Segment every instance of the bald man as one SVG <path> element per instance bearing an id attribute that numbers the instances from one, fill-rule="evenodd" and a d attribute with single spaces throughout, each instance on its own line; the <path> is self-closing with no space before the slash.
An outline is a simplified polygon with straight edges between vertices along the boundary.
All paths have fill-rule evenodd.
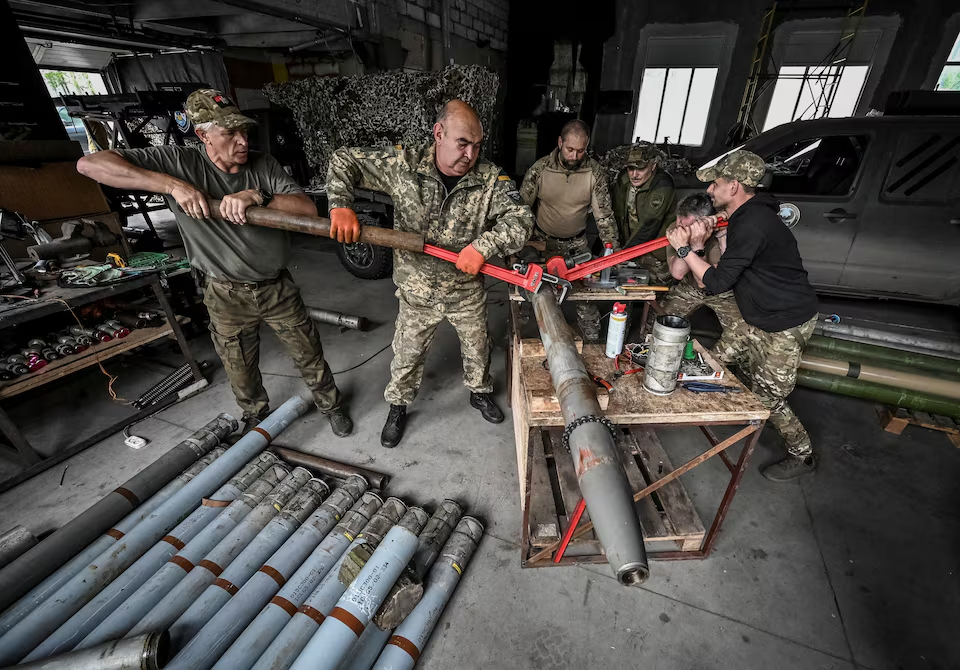
<path id="1" fill-rule="evenodd" d="M 460 252 L 456 265 L 419 253 L 395 250 L 393 277 L 399 301 L 391 367 L 391 378 L 384 395 L 390 407 L 380 439 L 384 448 L 397 447 L 405 431 L 407 405 L 413 402 L 420 387 L 425 359 L 438 325 L 446 319 L 455 328 L 461 343 L 465 385 L 470 392 L 470 403 L 488 421 L 499 424 L 505 417 L 492 398 L 493 385 L 490 375 L 490 343 L 487 326 L 486 291 L 479 269 L 485 261 L 496 255 L 507 256 L 520 250 L 530 237 L 534 223 L 533 213 L 520 197 L 515 182 L 497 166 L 479 156 L 484 130 L 475 109 L 460 100 L 451 100 L 441 109 L 433 129 L 433 142 L 418 147 L 362 148 L 340 148 L 331 157 L 327 178 L 332 237 L 343 243 L 358 241 L 359 223 L 352 207 L 356 187 L 386 192 L 394 201 L 394 229 L 422 234 L 425 242 Z"/>

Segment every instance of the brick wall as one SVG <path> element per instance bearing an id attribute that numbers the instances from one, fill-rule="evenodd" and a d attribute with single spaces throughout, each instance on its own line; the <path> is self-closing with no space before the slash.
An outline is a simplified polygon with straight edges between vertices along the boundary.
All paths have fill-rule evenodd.
<path id="1" fill-rule="evenodd" d="M 481 43 L 495 50 L 506 52 L 509 0 L 449 0 L 451 31 L 453 35 L 473 43 Z M 396 0 L 398 13 L 438 29 L 441 27 L 441 8 L 442 0 Z"/>

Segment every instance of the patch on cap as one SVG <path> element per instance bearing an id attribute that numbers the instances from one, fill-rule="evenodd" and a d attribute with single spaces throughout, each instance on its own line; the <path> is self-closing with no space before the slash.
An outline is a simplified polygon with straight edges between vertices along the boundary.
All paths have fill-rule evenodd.
<path id="1" fill-rule="evenodd" d="M 242 114 L 234 102 L 227 96 L 218 90 L 210 89 L 198 89 L 189 95 L 186 105 L 186 112 L 189 119 L 194 125 L 213 122 L 225 129 L 231 129 L 255 124 L 256 121 Z"/>

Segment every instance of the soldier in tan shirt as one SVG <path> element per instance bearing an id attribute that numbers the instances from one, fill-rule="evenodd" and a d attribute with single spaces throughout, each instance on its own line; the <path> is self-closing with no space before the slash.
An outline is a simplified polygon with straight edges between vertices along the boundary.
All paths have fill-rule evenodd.
<path id="1" fill-rule="evenodd" d="M 598 162 L 585 154 L 590 138 L 590 129 L 583 121 L 573 120 L 564 126 L 558 139 L 558 148 L 538 161 L 527 172 L 520 190 L 522 200 L 533 209 L 537 220 L 534 237 L 545 242 L 547 257 L 576 255 L 589 251 L 586 231 L 588 214 L 593 212 L 601 240 L 619 249 L 617 224 L 614 215 L 607 180 Z M 577 306 L 577 320 L 587 342 L 599 342 L 600 328 L 599 310 L 594 303 L 579 302 Z"/>

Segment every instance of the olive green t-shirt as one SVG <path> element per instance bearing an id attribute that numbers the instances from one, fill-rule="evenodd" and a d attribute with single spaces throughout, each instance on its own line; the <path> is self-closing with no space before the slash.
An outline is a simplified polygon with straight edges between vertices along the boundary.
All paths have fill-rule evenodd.
<path id="1" fill-rule="evenodd" d="M 288 263 L 290 254 L 289 234 L 285 231 L 251 225 L 236 225 L 219 219 L 203 220 L 193 218 L 184 213 L 170 194 L 163 196 L 174 214 L 184 241 L 187 256 L 194 267 L 214 278 L 239 282 L 265 281 L 276 278 Z M 224 173 L 210 160 L 203 147 L 164 146 L 116 151 L 124 158 L 140 168 L 170 175 L 193 185 L 212 198 L 219 198 L 248 189 L 260 189 L 277 194 L 295 194 L 304 192 L 271 155 L 252 152 L 236 174 Z"/>
<path id="2" fill-rule="evenodd" d="M 719 262 L 723 252 L 722 252 L 719 241 L 713 234 L 705 242 L 703 259 L 712 266 L 716 266 Z M 692 271 L 688 271 L 684 277 L 683 281 L 693 288 L 700 288 L 695 275 Z M 666 257 L 668 264 L 670 259 L 677 256 L 676 250 L 671 246 L 666 247 Z M 669 231 L 675 228 L 677 222 L 673 222 L 667 229 Z"/>

